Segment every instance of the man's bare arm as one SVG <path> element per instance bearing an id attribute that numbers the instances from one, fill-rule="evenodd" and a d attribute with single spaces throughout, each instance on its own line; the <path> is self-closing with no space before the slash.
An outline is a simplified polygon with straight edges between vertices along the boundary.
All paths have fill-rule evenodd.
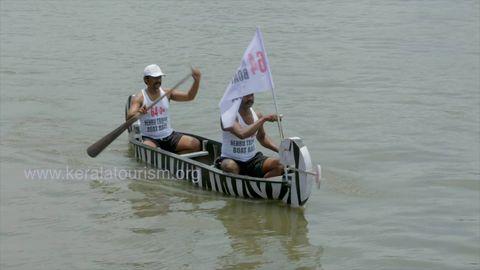
<path id="1" fill-rule="evenodd" d="M 265 122 L 273 122 L 277 121 L 278 117 L 275 115 L 270 115 L 266 116 L 263 116 L 256 121 L 252 124 L 247 126 L 248 127 L 241 127 L 239 123 L 235 122 L 233 126 L 228 128 L 223 128 L 223 125 L 222 128 L 223 130 L 228 131 L 232 133 L 237 137 L 241 139 L 243 139 L 247 138 L 251 136 L 261 128 Z"/>
<path id="2" fill-rule="evenodd" d="M 259 129 L 256 137 L 260 144 L 265 147 L 275 152 L 278 152 L 278 148 L 271 138 L 267 135 L 263 126 L 263 124 Z M 258 117 L 262 117 L 262 114 L 258 113 L 257 112 Z"/>
<path id="3" fill-rule="evenodd" d="M 261 145 L 275 152 L 279 152 L 278 147 L 273 141 L 266 133 L 264 130 L 263 126 L 262 126 L 257 134 L 257 139 Z"/>
<path id="4" fill-rule="evenodd" d="M 147 107 L 143 106 L 143 96 L 140 94 L 136 94 L 138 95 L 133 96 L 131 101 L 131 105 L 129 110 L 127 114 L 127 120 L 134 116 L 138 113 L 145 114 L 146 112 L 146 108 Z"/>
<path id="5" fill-rule="evenodd" d="M 173 89 L 170 93 L 169 97 L 171 100 L 178 101 L 189 101 L 193 100 L 196 96 L 199 88 L 201 76 L 199 69 L 194 68 L 196 69 L 192 69 L 192 76 L 194 80 L 194 81 L 191 87 L 187 92 L 181 91 L 177 89 Z"/>

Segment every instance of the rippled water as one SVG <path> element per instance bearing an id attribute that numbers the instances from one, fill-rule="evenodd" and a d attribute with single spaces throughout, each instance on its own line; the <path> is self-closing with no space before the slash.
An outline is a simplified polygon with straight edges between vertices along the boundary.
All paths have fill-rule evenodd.
<path id="1" fill-rule="evenodd" d="M 1 178 L 0 260 L 2 269 L 295 269 L 478 269 L 480 265 L 480 196 L 479 1 L 266 1 L 64 1 L 2 0 L 0 4 Z M 172 180 L 151 181 L 139 180 L 86 181 L 26 180 L 24 173 L 25 168 L 85 168 L 112 167 L 142 169 L 129 152 L 125 134 L 94 160 L 86 156 L 85 148 L 121 123 L 126 96 L 143 87 L 141 72 L 146 65 L 156 61 L 168 75 L 163 83 L 170 86 L 185 75 L 192 63 L 203 71 L 200 93 L 194 103 L 172 103 L 173 127 L 219 140 L 217 104 L 258 24 L 262 29 L 276 87 L 279 109 L 284 116 L 285 135 L 302 137 L 316 163 L 321 163 L 324 169 L 323 188 L 314 191 L 305 209 L 291 209 L 278 204 L 228 198 L 200 190 Z M 273 112 L 270 94 L 256 95 L 256 107 L 263 112 Z M 266 129 L 275 140 L 279 139 L 274 125 Z"/>

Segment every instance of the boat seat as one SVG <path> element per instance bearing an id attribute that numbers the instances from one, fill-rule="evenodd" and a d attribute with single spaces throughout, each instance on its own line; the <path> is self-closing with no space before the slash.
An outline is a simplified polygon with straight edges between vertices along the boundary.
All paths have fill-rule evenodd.
<path id="1" fill-rule="evenodd" d="M 207 156 L 209 155 L 209 152 L 207 151 L 198 151 L 196 152 L 189 153 L 183 154 L 180 155 L 180 156 L 188 158 L 193 158 Z"/>

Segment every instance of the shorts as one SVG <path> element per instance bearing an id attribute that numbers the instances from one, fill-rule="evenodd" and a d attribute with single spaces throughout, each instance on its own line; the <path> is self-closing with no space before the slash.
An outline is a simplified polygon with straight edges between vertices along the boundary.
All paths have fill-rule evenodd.
<path id="1" fill-rule="evenodd" d="M 268 157 L 264 156 L 261 152 L 257 152 L 254 157 L 249 160 L 244 162 L 233 159 L 237 164 L 239 166 L 240 170 L 239 174 L 244 175 L 246 175 L 254 177 L 263 178 L 265 173 L 263 171 L 263 165 L 265 161 Z M 221 164 L 223 160 L 227 159 L 231 159 L 232 158 L 224 157 L 219 157 L 215 162 L 215 166 L 220 169 L 221 169 Z"/>
<path id="2" fill-rule="evenodd" d="M 143 140 L 147 139 L 152 141 L 156 143 L 157 147 L 158 147 L 164 150 L 175 153 L 176 148 L 183 134 L 179 132 L 173 131 L 170 135 L 164 138 L 160 139 L 154 139 L 146 136 L 142 136 Z"/>

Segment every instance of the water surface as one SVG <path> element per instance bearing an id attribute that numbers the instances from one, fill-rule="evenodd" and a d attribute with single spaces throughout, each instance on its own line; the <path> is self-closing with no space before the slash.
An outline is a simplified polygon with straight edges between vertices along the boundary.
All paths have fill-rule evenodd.
<path id="1" fill-rule="evenodd" d="M 0 260 L 2 269 L 294 269 L 477 269 L 480 262 L 479 95 L 479 1 L 473 1 L 227 1 L 64 1 L 2 0 L 0 4 L 0 73 L 1 203 Z M 131 157 L 125 134 L 95 159 L 87 157 L 85 148 L 121 123 L 126 97 L 143 87 L 141 73 L 145 65 L 158 62 L 167 74 L 164 84 L 170 86 L 185 75 L 192 63 L 203 71 L 200 93 L 192 103 L 172 103 L 173 128 L 216 139 L 220 139 L 218 103 L 257 25 L 262 29 L 276 87 L 279 109 L 284 115 L 285 135 L 302 137 L 316 163 L 322 164 L 324 177 L 321 189 L 315 190 L 304 209 L 293 209 L 277 204 L 228 198 L 199 190 L 175 181 L 146 181 L 141 179 L 96 181 L 26 180 L 24 173 L 25 168 L 143 168 Z M 265 113 L 274 112 L 271 96 L 265 93 L 256 96 L 256 108 Z M 275 141 L 279 139 L 275 125 L 268 125 L 267 131 Z"/>

